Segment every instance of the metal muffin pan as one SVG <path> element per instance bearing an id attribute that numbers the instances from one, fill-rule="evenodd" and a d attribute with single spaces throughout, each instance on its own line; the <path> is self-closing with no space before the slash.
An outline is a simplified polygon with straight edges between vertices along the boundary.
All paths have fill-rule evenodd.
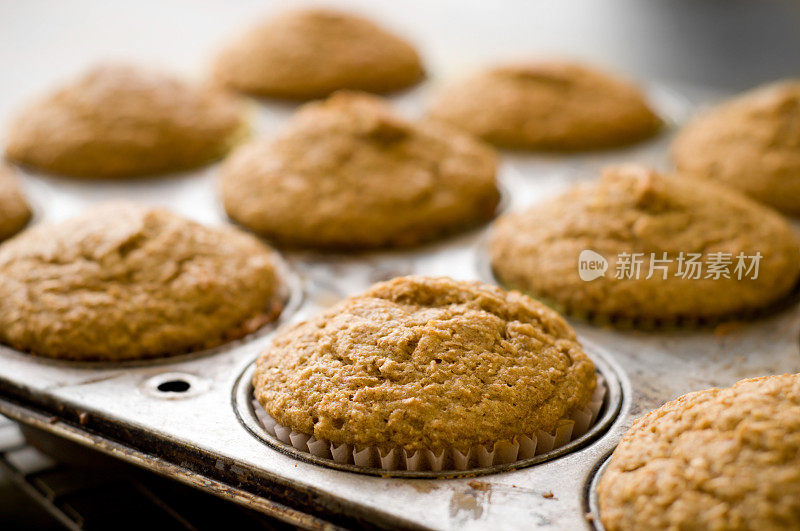
<path id="1" fill-rule="evenodd" d="M 447 529 L 525 528 L 590 529 L 589 484 L 599 465 L 611 452 L 633 419 L 682 393 L 714 386 L 727 386 L 744 377 L 800 371 L 800 305 L 796 304 L 753 322 L 721 325 L 714 329 L 649 332 L 606 329 L 573 319 L 577 334 L 602 371 L 616 376 L 619 393 L 598 431 L 562 455 L 524 467 L 484 471 L 480 476 L 448 478 L 382 477 L 331 468 L 286 453 L 261 439 L 243 402 L 250 389 L 248 370 L 272 337 L 275 327 L 208 351 L 152 361 L 121 364 L 54 362 L 0 347 L 0 412 L 27 424 L 147 468 L 307 528 L 353 527 Z M 361 292 L 374 282 L 406 274 L 444 275 L 459 279 L 481 279 L 488 226 L 414 249 L 354 254 L 321 254 L 308 251 L 284 252 L 292 294 L 279 325 L 305 319 L 347 295 Z M 93 202 L 121 197 L 170 209 L 208 224 L 227 223 L 216 196 L 216 166 L 176 176 L 136 181 L 86 183 L 28 173 L 28 189 L 40 213 L 34 222 L 68 217 Z M 500 177 L 510 209 L 518 209 L 585 178 L 595 178 L 601 166 L 615 162 L 643 162 L 664 168 L 670 132 L 703 101 L 690 91 L 658 88 L 652 92 L 657 105 L 673 127 L 656 139 L 621 150 L 573 156 L 506 154 Z M 285 113 L 264 107 L 262 118 L 274 131 Z M 401 97 L 404 107 L 424 101 L 426 86 Z"/>

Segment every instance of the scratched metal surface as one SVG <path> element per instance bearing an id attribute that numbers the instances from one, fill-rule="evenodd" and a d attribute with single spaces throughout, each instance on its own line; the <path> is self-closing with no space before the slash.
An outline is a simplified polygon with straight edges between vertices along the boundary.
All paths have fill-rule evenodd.
<path id="1" fill-rule="evenodd" d="M 375 525 L 444 529 L 531 528 L 559 529 L 589 527 L 587 489 L 592 472 L 612 449 L 633 418 L 687 391 L 730 384 L 744 377 L 800 370 L 798 343 L 800 308 L 795 307 L 758 321 L 724 329 L 653 333 L 603 329 L 579 322 L 573 323 L 582 339 L 596 351 L 603 351 L 620 374 L 624 396 L 620 414 L 606 434 L 582 449 L 549 462 L 514 471 L 463 479 L 389 479 L 335 470 L 300 461 L 276 451 L 249 433 L 237 418 L 232 402 L 235 381 L 270 340 L 274 327 L 247 340 L 200 355 L 148 363 L 116 366 L 80 365 L 43 361 L 0 346 L 0 388 L 5 384 L 6 398 L 27 395 L 36 401 L 51 400 L 53 419 L 38 426 L 94 445 L 104 435 L 104 424 L 92 424 L 93 419 L 107 419 L 119 426 L 135 428 L 158 440 L 179 444 L 212 463 L 214 468 L 189 475 L 179 462 L 170 464 L 171 452 L 127 447 L 120 456 L 245 503 L 256 504 L 257 497 L 234 494 L 215 474 L 226 471 L 243 476 L 245 471 L 255 471 L 255 477 L 313 495 L 316 504 Z M 482 278 L 481 255 L 487 229 L 481 229 L 412 251 L 372 253 L 352 256 L 293 253 L 284 255 L 292 272 L 294 296 L 279 324 L 301 320 L 349 294 L 360 292 L 374 282 L 405 274 L 447 275 L 464 279 Z M 595 178 L 600 167 L 615 161 L 640 161 L 663 167 L 669 135 L 705 99 L 688 90 L 653 87 L 650 94 L 671 124 L 670 130 L 656 140 L 621 151 L 565 158 L 507 154 L 500 177 L 508 197 L 507 209 L 519 209 L 582 179 Z M 26 181 L 39 211 L 36 222 L 67 217 L 92 202 L 122 196 L 135 201 L 163 205 L 212 225 L 227 222 L 215 196 L 215 170 L 213 166 L 199 172 L 156 180 L 116 183 L 79 183 L 28 173 Z M 189 380 L 193 388 L 185 394 L 165 394 L 154 389 L 159 382 L 176 378 Z M 398 98 L 399 107 L 417 112 L 429 85 Z M 265 107 L 260 112 L 260 121 L 276 125 L 290 113 L 286 107 Z M 60 403 L 87 414 L 85 428 L 57 414 Z M 0 412 L 31 421 L 9 402 L 0 402 Z M 285 515 L 286 520 L 311 526 L 317 522 Z M 259 509 L 276 512 L 268 503 Z"/>

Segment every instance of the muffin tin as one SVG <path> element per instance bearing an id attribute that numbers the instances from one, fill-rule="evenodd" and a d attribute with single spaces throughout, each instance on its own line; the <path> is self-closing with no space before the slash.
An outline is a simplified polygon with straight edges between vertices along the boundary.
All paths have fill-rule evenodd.
<path id="1" fill-rule="evenodd" d="M 29 425 L 81 443 L 303 527 L 391 527 L 447 529 L 523 528 L 588 529 L 598 520 L 590 504 L 590 481 L 634 418 L 685 392 L 715 386 L 727 386 L 744 377 L 800 371 L 800 306 L 796 304 L 752 322 L 720 324 L 714 329 L 657 331 L 613 330 L 573 320 L 578 336 L 610 385 L 605 406 L 594 428 L 575 443 L 529 462 L 453 475 L 429 473 L 368 474 L 342 466 L 332 468 L 267 440 L 255 422 L 250 402 L 250 372 L 255 358 L 270 340 L 277 325 L 299 321 L 377 281 L 408 274 L 445 275 L 460 279 L 486 279 L 486 227 L 412 250 L 345 255 L 287 251 L 282 276 L 289 289 L 287 305 L 278 322 L 249 337 L 206 351 L 153 361 L 119 364 L 58 362 L 40 359 L 0 346 L 0 412 Z M 35 222 L 69 217 L 91 202 L 120 197 L 166 207 L 210 225 L 226 222 L 215 193 L 215 167 L 187 174 L 140 181 L 86 183 L 30 174 L 26 180 L 38 213 Z M 602 165 L 615 162 L 643 162 L 664 168 L 670 130 L 653 141 L 621 150 L 572 156 L 506 154 L 500 176 L 510 210 L 525 206 L 582 178 L 595 178 Z M 673 128 L 703 102 L 691 91 L 655 87 L 650 94 Z M 261 129 L 277 129 L 288 108 L 263 104 Z M 401 108 L 420 110 L 427 86 L 398 97 Z"/>

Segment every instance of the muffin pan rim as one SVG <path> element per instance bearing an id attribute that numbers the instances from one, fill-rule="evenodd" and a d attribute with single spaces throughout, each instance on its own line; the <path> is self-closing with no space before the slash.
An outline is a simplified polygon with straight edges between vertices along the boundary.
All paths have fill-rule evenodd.
<path id="1" fill-rule="evenodd" d="M 585 497 L 584 502 L 587 509 L 587 513 L 592 515 L 592 519 L 591 524 L 593 529 L 597 531 L 606 531 L 600 518 L 599 497 L 597 493 L 597 488 L 602 477 L 610 465 L 613 451 L 602 458 L 596 465 L 590 474 L 585 484 Z"/>

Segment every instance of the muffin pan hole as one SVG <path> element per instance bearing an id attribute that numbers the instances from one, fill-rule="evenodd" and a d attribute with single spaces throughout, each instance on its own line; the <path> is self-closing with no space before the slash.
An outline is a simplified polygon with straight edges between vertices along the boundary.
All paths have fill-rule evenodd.
<path id="1" fill-rule="evenodd" d="M 150 396 L 161 399 L 178 399 L 187 398 L 201 394 L 209 389 L 210 385 L 209 381 L 203 378 L 187 373 L 167 372 L 151 377 L 144 382 L 143 387 L 143 391 Z"/>
<path id="2" fill-rule="evenodd" d="M 385 456 L 382 451 L 367 452 L 370 448 L 351 448 L 346 445 L 335 446 L 300 433 L 275 423 L 254 399 L 252 380 L 256 363 L 249 364 L 234 384 L 232 401 L 237 417 L 251 434 L 272 448 L 298 460 L 339 470 L 385 477 L 420 478 L 447 478 L 490 474 L 519 469 L 554 459 L 580 449 L 602 436 L 618 416 L 622 403 L 622 385 L 616 371 L 601 353 L 589 349 L 588 353 L 595 364 L 598 380 L 604 382 L 602 402 L 595 410 L 594 420 L 584 419 L 582 428 L 574 415 L 575 425 L 567 431 L 562 425 L 552 435 L 539 431 L 539 450 L 535 450 L 538 438 L 519 437 L 519 452 L 510 457 L 508 445 L 491 448 L 475 447 L 465 454 L 444 452 L 440 455 L 427 456 L 422 452 L 408 454 L 399 448 L 394 448 Z M 417 467 L 423 461 L 429 462 L 427 467 Z M 573 428 L 577 430 L 577 435 L 572 435 Z"/>
<path id="3" fill-rule="evenodd" d="M 162 392 L 169 393 L 183 393 L 189 391 L 191 388 L 191 384 L 183 379 L 176 379 L 172 380 L 169 380 L 162 383 L 157 386 L 157 390 Z"/>

